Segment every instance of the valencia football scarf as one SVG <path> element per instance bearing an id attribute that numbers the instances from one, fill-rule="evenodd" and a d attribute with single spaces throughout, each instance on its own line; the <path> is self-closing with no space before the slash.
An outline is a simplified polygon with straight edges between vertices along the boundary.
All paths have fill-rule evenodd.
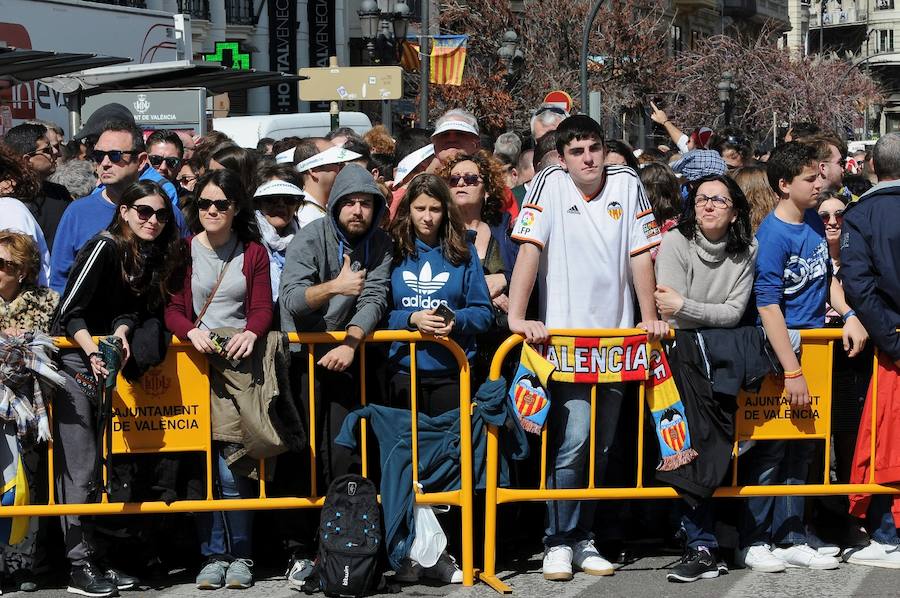
<path id="1" fill-rule="evenodd" d="M 545 423 L 551 400 L 548 390 L 548 380 L 571 383 L 613 383 L 645 380 L 645 398 L 653 417 L 661 456 L 657 470 L 671 471 L 692 461 L 698 455 L 691 445 L 689 428 L 684 407 L 676 386 L 662 345 L 657 341 L 648 343 L 646 336 L 613 337 L 609 338 L 555 336 L 551 345 L 538 345 L 535 349 L 523 344 L 522 358 L 509 393 L 525 430 L 538 434 Z"/>

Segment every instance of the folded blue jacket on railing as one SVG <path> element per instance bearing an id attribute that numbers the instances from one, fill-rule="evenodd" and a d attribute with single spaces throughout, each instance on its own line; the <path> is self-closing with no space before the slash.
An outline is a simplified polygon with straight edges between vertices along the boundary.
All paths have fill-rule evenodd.
<path id="1" fill-rule="evenodd" d="M 358 445 L 354 433 L 360 418 L 366 418 L 379 443 L 381 459 L 381 494 L 388 559 L 393 568 L 399 567 L 403 559 L 407 557 L 415 535 L 413 508 L 411 411 L 375 405 L 369 405 L 356 410 L 347 416 L 334 443 L 353 449 Z M 526 458 L 528 453 L 527 440 L 511 404 L 506 397 L 506 381 L 501 379 L 482 384 L 473 400 L 476 405 L 471 421 L 472 431 L 473 477 L 476 489 L 485 486 L 487 434 L 484 427 L 489 424 L 508 431 L 501 438 L 500 485 L 509 485 L 508 458 L 519 460 Z M 418 479 L 425 492 L 449 491 L 459 489 L 461 481 L 460 456 L 460 412 L 456 409 L 435 417 L 419 414 L 417 419 L 418 431 Z"/>

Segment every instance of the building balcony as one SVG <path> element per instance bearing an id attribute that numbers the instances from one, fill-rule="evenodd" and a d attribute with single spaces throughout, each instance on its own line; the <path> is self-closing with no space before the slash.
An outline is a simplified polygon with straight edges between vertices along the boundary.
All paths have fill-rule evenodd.
<path id="1" fill-rule="evenodd" d="M 851 0 L 845 2 L 845 6 L 842 8 L 832 4 L 826 3 L 825 13 L 821 13 L 821 3 L 813 3 L 810 7 L 810 19 L 809 24 L 810 28 L 818 28 L 823 24 L 825 28 L 864 25 L 867 21 L 867 11 L 864 5 L 859 6 Z"/>
<path id="2" fill-rule="evenodd" d="M 254 20 L 253 4 L 252 0 L 226 0 L 225 4 L 226 18 L 226 23 L 230 24 L 247 25 L 252 24 Z"/>
<path id="3" fill-rule="evenodd" d="M 684 12 L 692 12 L 705 9 L 718 12 L 720 0 L 672 0 L 672 7 L 676 10 Z"/>
<path id="4" fill-rule="evenodd" d="M 209 0 L 179 0 L 178 3 L 179 12 L 182 14 L 188 14 L 197 19 L 209 21 L 210 19 L 210 13 Z"/>

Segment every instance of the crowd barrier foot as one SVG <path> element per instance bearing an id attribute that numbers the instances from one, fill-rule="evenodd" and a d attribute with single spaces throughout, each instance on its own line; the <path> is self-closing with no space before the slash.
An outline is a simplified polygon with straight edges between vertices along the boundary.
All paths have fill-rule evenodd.
<path id="1" fill-rule="evenodd" d="M 489 575 L 479 571 L 478 576 L 479 580 L 486 584 L 498 593 L 501 594 L 512 594 L 512 588 L 499 579 L 496 575 Z"/>

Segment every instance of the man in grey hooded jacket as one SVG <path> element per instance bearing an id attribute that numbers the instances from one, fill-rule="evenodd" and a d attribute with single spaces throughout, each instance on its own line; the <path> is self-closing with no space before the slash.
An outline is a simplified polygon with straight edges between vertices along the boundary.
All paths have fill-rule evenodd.
<path id="1" fill-rule="evenodd" d="M 371 174 L 358 164 L 346 164 L 337 176 L 327 202 L 328 215 L 309 224 L 298 233 L 287 249 L 279 297 L 282 330 L 286 332 L 347 331 L 347 339 L 335 346 L 316 346 L 317 437 L 321 439 L 320 450 L 326 483 L 350 470 L 356 461 L 350 454 L 333 449 L 332 440 L 339 432 L 346 414 L 358 405 L 358 368 L 352 367 L 358 346 L 365 336 L 373 332 L 388 308 L 390 296 L 390 274 L 392 258 L 392 240 L 379 226 L 386 209 L 386 202 Z M 307 355 L 304 350 L 295 369 L 300 376 L 300 400 L 308 402 Z"/>

